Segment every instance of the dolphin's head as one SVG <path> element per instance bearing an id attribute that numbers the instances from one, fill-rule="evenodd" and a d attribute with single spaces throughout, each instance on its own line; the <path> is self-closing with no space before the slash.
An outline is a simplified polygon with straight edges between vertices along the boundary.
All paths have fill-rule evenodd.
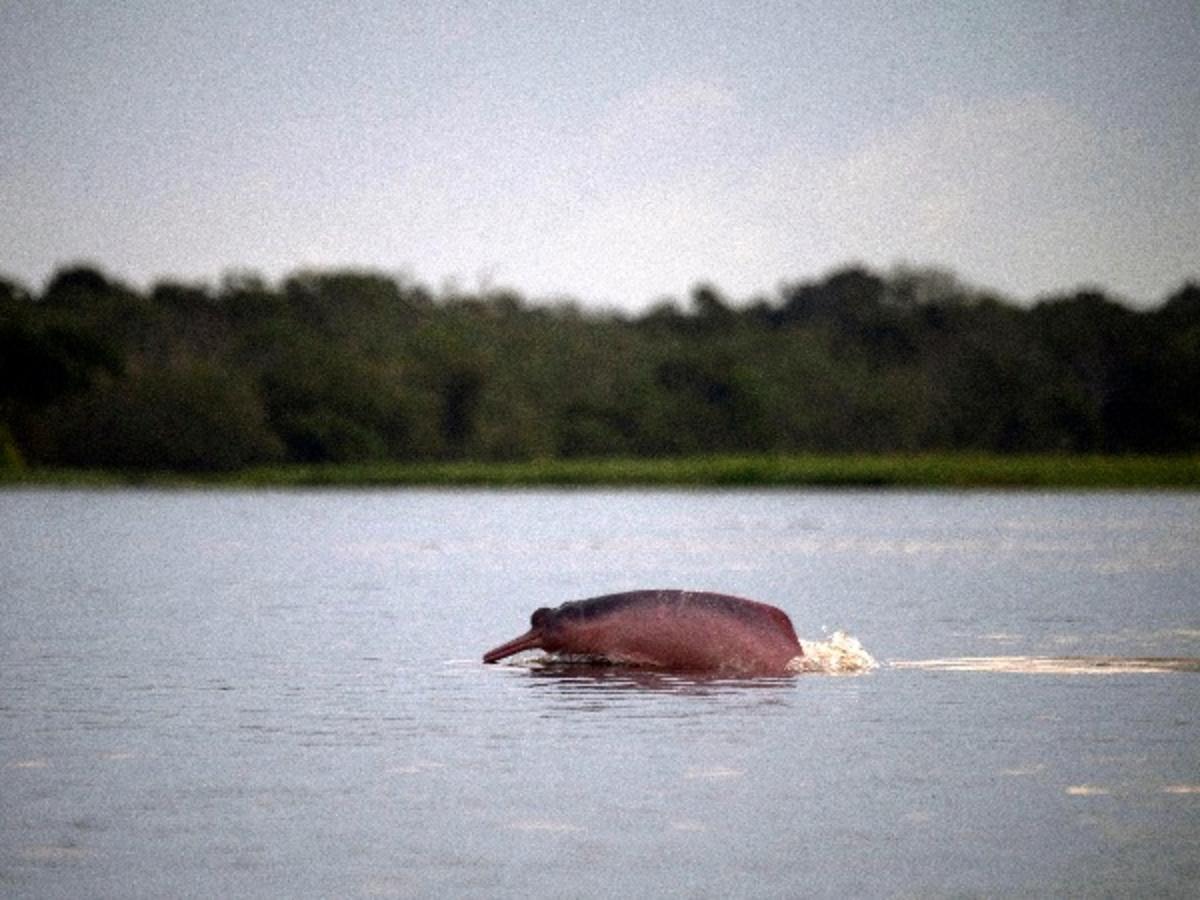
<path id="1" fill-rule="evenodd" d="M 530 649 L 546 649 L 545 637 L 555 631 L 555 611 L 544 607 L 536 610 L 530 617 L 530 630 L 524 634 L 486 652 L 483 657 L 484 663 L 495 663 L 502 659 Z"/>

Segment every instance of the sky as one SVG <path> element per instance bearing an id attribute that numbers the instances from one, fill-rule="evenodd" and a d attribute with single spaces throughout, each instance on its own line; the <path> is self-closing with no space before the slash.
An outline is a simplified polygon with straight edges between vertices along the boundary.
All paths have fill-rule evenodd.
<path id="1" fill-rule="evenodd" d="M 937 267 L 1018 301 L 1096 286 L 1134 305 L 1155 305 L 1200 272 L 1200 4 L 1199 0 L 940 2 L 622 2 L 305 2 L 0 1 L 0 273 L 36 289 L 61 265 L 86 261 L 137 286 L 165 279 L 216 282 L 224 272 L 252 270 L 273 280 L 303 268 L 366 268 L 447 290 L 514 289 L 528 297 L 635 311 L 706 281 L 737 302 L 856 262 L 886 271 L 897 265 Z"/>

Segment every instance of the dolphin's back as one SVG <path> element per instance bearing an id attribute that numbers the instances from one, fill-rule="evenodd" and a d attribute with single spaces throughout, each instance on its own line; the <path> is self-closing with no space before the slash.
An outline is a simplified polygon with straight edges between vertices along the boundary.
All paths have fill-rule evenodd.
<path id="1" fill-rule="evenodd" d="M 642 611 L 652 607 L 666 607 L 677 613 L 695 609 L 701 609 L 740 620 L 750 626 L 757 625 L 779 629 L 798 643 L 794 628 L 786 613 L 774 606 L 745 598 L 713 592 L 668 589 L 623 592 L 567 602 L 550 611 L 563 622 L 586 622 L 626 612 Z"/>
<path id="2" fill-rule="evenodd" d="M 783 672 L 791 659 L 804 654 L 787 613 L 769 605 L 735 596 L 699 591 L 667 590 L 641 590 L 567 602 L 554 609 L 538 610 L 534 620 L 541 646 L 548 651 L 606 658 L 614 662 L 679 669 L 752 673 Z"/>

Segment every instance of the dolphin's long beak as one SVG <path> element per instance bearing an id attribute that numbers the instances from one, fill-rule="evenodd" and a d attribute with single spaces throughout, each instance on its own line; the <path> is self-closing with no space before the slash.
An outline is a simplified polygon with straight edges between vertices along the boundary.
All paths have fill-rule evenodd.
<path id="1" fill-rule="evenodd" d="M 494 663 L 504 658 L 526 650 L 540 648 L 542 635 L 540 629 L 535 628 L 516 638 L 492 649 L 485 653 L 483 657 L 483 663 Z"/>

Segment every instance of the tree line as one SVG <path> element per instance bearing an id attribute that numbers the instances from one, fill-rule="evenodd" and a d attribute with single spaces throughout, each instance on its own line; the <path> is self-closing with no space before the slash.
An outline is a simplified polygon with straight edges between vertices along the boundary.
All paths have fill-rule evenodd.
<path id="1" fill-rule="evenodd" d="M 638 315 L 585 310 L 574 303 L 538 304 L 511 291 L 441 292 L 373 271 L 300 271 L 273 285 L 252 274 L 228 274 L 216 285 L 164 281 L 137 291 L 88 264 L 57 270 L 39 294 L 0 278 L 0 449 L 9 464 L 203 472 L 274 463 L 683 455 L 734 452 L 907 452 L 932 451 L 1171 453 L 1200 451 L 1200 286 L 1188 282 L 1151 310 L 1135 310 L 1091 288 L 1020 305 L 964 284 L 945 271 L 899 268 L 883 273 L 857 265 L 782 286 L 771 295 L 733 303 L 712 285 L 697 285 L 683 303 L 669 299 Z"/>

